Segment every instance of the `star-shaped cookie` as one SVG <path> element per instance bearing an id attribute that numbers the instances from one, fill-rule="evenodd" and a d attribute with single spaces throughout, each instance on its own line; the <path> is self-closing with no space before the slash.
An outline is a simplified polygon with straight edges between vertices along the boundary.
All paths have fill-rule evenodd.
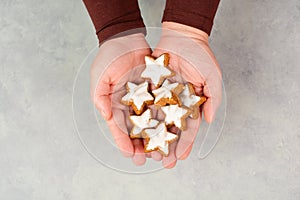
<path id="1" fill-rule="evenodd" d="M 177 104 L 181 105 L 180 100 L 178 97 L 179 93 L 182 91 L 184 86 L 182 84 L 178 83 L 172 83 L 168 80 L 165 80 L 160 88 L 157 89 L 152 91 L 155 97 L 154 104 L 158 105 L 163 106 L 167 104 Z"/>
<path id="2" fill-rule="evenodd" d="M 185 108 L 181 107 L 180 107 L 177 105 L 168 105 L 170 106 L 165 106 L 161 107 L 161 108 L 165 115 L 165 122 L 167 126 L 175 125 L 175 126 L 181 130 L 185 130 L 186 128 L 186 119 L 191 113 L 191 111 Z"/>
<path id="3" fill-rule="evenodd" d="M 155 59 L 149 56 L 145 56 L 146 67 L 144 71 L 142 72 L 141 77 L 144 78 L 150 79 L 155 86 L 155 87 L 159 87 L 163 82 L 165 78 L 173 76 L 175 73 L 168 67 L 169 63 L 169 54 L 165 53 Z"/>
<path id="4" fill-rule="evenodd" d="M 128 82 L 127 85 L 127 93 L 124 97 L 123 95 L 121 102 L 126 105 L 132 106 L 133 109 L 137 115 L 139 115 L 143 112 L 145 105 L 147 105 L 152 104 L 154 99 L 152 95 L 149 93 L 148 92 L 148 82 L 144 82 L 138 85 L 134 84 L 135 83 Z"/>
<path id="5" fill-rule="evenodd" d="M 192 84 L 188 83 L 189 84 L 186 84 L 184 89 L 179 95 L 179 97 L 183 105 L 189 108 L 191 111 L 190 117 L 194 119 L 198 118 L 199 114 L 199 106 L 205 102 L 206 101 L 206 97 L 202 96 L 201 97 L 196 95 L 193 87 Z"/>
<path id="6" fill-rule="evenodd" d="M 134 125 L 130 133 L 130 137 L 133 138 L 142 138 L 142 134 L 141 134 L 143 130 L 149 128 L 153 128 L 157 126 L 159 122 L 158 120 L 152 119 L 152 114 L 150 109 L 147 109 L 142 115 L 138 116 L 133 115 L 129 117 L 131 118 L 130 119 L 133 125 Z"/>
<path id="7" fill-rule="evenodd" d="M 178 136 L 172 133 L 167 131 L 167 129 L 165 125 L 165 123 L 160 123 L 156 128 L 152 129 L 145 129 L 143 133 L 145 134 L 146 140 L 144 152 L 149 152 L 157 150 L 163 154 L 165 156 L 167 156 L 169 153 L 169 144 L 177 140 Z"/>

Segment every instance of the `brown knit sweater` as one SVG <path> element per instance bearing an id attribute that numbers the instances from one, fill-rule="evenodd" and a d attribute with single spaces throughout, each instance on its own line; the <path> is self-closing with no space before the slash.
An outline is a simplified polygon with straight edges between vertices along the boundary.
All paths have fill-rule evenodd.
<path id="1" fill-rule="evenodd" d="M 99 42 L 102 42 L 110 37 L 127 30 L 145 27 L 140 12 L 137 0 L 83 0 L 95 27 Z M 167 0 L 165 9 L 162 21 L 168 21 L 175 22 L 194 27 L 204 31 L 208 34 L 210 34 L 213 24 L 214 17 L 220 0 Z"/>

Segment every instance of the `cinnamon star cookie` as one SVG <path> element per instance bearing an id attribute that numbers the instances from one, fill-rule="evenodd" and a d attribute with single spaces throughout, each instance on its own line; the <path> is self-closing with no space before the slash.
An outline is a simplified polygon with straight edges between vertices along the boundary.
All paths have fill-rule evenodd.
<path id="1" fill-rule="evenodd" d="M 152 95 L 149 93 L 148 92 L 148 82 L 145 82 L 138 85 L 134 84 L 135 83 L 128 82 L 127 85 L 127 93 L 124 97 L 123 95 L 121 102 L 126 105 L 131 106 L 137 115 L 141 114 L 143 112 L 145 105 L 147 105 L 152 104 L 154 99 Z"/>
<path id="2" fill-rule="evenodd" d="M 179 95 L 179 97 L 183 105 L 189 108 L 191 111 L 190 117 L 194 119 L 198 118 L 199 114 L 199 106 L 205 102 L 206 101 L 206 97 L 202 96 L 201 97 L 196 95 L 193 87 L 192 84 L 188 83 L 189 84 L 186 84 L 184 89 Z"/>
<path id="3" fill-rule="evenodd" d="M 133 125 L 134 125 L 130 133 L 130 137 L 133 138 L 142 138 L 142 136 L 141 134 L 144 129 L 156 127 L 158 125 L 159 121 L 152 119 L 152 114 L 150 109 L 147 109 L 142 115 L 138 116 L 133 116 L 135 115 L 130 116 L 130 119 Z"/>
<path id="4" fill-rule="evenodd" d="M 164 112 L 165 116 L 165 122 L 167 126 L 170 125 L 168 126 L 174 125 L 181 130 L 185 130 L 186 128 L 186 119 L 191 113 L 191 111 L 183 107 L 179 107 L 178 105 L 168 105 L 170 106 L 165 106 L 161 107 L 161 110 Z"/>
<path id="5" fill-rule="evenodd" d="M 168 80 L 165 80 L 161 87 L 155 90 L 152 90 L 152 94 L 153 93 L 155 97 L 154 104 L 158 105 L 163 106 L 167 104 L 181 104 L 180 101 L 180 99 L 178 97 L 179 93 L 182 91 L 184 86 L 182 84 L 178 83 L 172 83 Z"/>
<path id="6" fill-rule="evenodd" d="M 157 89 L 163 82 L 165 78 L 173 76 L 175 73 L 168 67 L 169 63 L 169 54 L 165 53 L 155 59 L 154 58 L 149 56 L 145 56 L 146 67 L 144 71 L 142 72 L 141 77 L 144 78 L 150 79 Z"/>
<path id="7" fill-rule="evenodd" d="M 156 150 L 163 154 L 164 156 L 168 156 L 169 152 L 169 144 L 177 140 L 178 136 L 170 132 L 168 132 L 166 127 L 164 123 L 160 123 L 156 128 L 152 129 L 148 129 L 144 130 L 144 133 L 146 138 L 146 142 L 144 151 L 147 152 L 155 151 Z"/>

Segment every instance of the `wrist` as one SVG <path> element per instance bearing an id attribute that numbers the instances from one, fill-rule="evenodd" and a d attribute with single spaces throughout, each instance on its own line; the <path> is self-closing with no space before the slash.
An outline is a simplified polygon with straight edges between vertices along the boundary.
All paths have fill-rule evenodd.
<path id="1" fill-rule="evenodd" d="M 128 50 L 141 49 L 145 49 L 149 48 L 149 46 L 145 38 L 145 35 L 142 33 L 132 33 L 134 34 L 130 34 L 121 36 L 114 37 L 108 40 L 107 40 L 100 45 L 100 47 L 103 46 L 121 46 Z"/>
<path id="2" fill-rule="evenodd" d="M 180 34 L 181 34 L 186 37 L 188 37 L 194 40 L 201 41 L 208 44 L 208 37 L 209 37 L 207 33 L 199 29 L 186 25 L 180 23 L 172 22 L 168 22 L 166 21 L 162 23 L 163 33 L 163 35 L 171 31 L 167 31 L 169 30 L 177 32 Z"/>

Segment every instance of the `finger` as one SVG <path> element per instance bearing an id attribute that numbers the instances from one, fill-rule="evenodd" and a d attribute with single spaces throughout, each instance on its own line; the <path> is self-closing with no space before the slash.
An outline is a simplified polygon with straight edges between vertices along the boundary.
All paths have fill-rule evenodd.
<path id="1" fill-rule="evenodd" d="M 91 93 L 92 99 L 97 108 L 103 116 L 105 120 L 109 120 L 112 115 L 112 105 L 111 94 L 116 92 L 120 88 L 114 87 L 118 82 L 121 88 L 120 84 L 125 85 L 124 79 L 118 80 L 123 76 L 133 67 L 131 66 L 123 66 L 121 69 L 117 63 L 117 62 L 121 62 L 122 59 L 124 59 L 124 55 L 116 59 L 112 59 L 111 63 L 105 65 L 103 64 L 107 61 L 103 60 L 95 63 L 101 63 L 100 65 L 94 64 L 92 68 L 94 69 L 90 71 L 91 83 Z M 101 72 L 98 71 L 103 68 L 107 69 Z M 115 88 L 114 92 L 111 91 Z"/>
<path id="2" fill-rule="evenodd" d="M 170 143 L 169 150 L 169 155 L 167 157 L 163 157 L 162 162 L 163 166 L 166 168 L 170 169 L 174 167 L 175 167 L 177 160 L 175 154 L 176 142 L 175 142 L 171 144 Z"/>
<path id="3" fill-rule="evenodd" d="M 203 86 L 203 90 L 197 90 L 197 93 L 202 93 L 207 99 L 203 105 L 203 110 L 205 119 L 208 123 L 212 123 L 216 114 L 217 110 L 221 103 L 222 99 L 222 79 L 217 69 L 213 69 L 210 71 L 203 69 L 198 69 L 189 63 L 185 62 L 184 65 L 186 70 L 181 72 L 185 79 L 192 83 L 195 87 L 196 88 L 202 88 Z M 203 64 L 200 63 L 197 65 L 206 66 L 207 69 L 209 68 L 213 68 L 209 65 L 204 63 Z"/>
<path id="4" fill-rule="evenodd" d="M 202 93 L 207 99 L 203 105 L 203 110 L 205 119 L 207 123 L 211 123 L 213 120 L 216 114 L 217 110 L 221 103 L 222 99 L 222 79 L 217 69 L 212 69 L 211 71 L 199 69 L 195 70 L 196 68 L 192 65 L 188 63 L 185 63 L 186 69 L 187 70 L 183 71 L 183 76 L 197 88 L 203 88 L 202 91 L 200 90 L 195 91 L 198 93 Z M 207 64 L 202 64 L 200 63 L 197 65 L 206 66 L 206 68 L 212 68 L 211 66 Z"/>
<path id="5" fill-rule="evenodd" d="M 132 159 L 132 160 L 134 164 L 139 166 L 145 164 L 146 160 L 146 156 L 144 152 L 144 150 L 143 143 L 141 139 L 136 139 L 132 140 L 132 142 L 134 146 L 134 155 Z"/>
<path id="6" fill-rule="evenodd" d="M 122 111 L 115 109 L 114 110 L 114 117 L 107 121 L 108 126 L 117 145 L 120 150 L 125 157 L 132 157 L 134 154 L 134 148 L 131 139 L 130 139 L 126 130 L 127 130 L 125 126 L 124 115 Z M 119 122 L 117 123 L 116 124 L 116 119 Z M 123 126 L 122 124 L 123 122 Z"/>
<path id="7" fill-rule="evenodd" d="M 195 94 L 198 96 L 203 96 L 203 87 L 194 87 Z"/>
<path id="8" fill-rule="evenodd" d="M 102 79 L 100 79 L 98 83 L 98 77 L 93 77 L 96 75 L 92 74 L 91 75 L 91 92 L 90 90 L 91 98 L 92 100 L 97 109 L 101 114 L 105 120 L 109 120 L 110 119 L 112 115 L 111 108 L 111 95 L 110 97 L 111 88 L 110 84 L 106 81 Z"/>
<path id="9" fill-rule="evenodd" d="M 189 147 L 188 148 L 184 154 L 183 154 L 179 160 L 185 160 L 190 154 L 192 150 L 193 144 L 192 142 L 192 145 Z"/>
<path id="10" fill-rule="evenodd" d="M 164 156 L 160 155 L 162 154 L 156 151 L 152 151 L 151 153 L 151 157 L 155 160 L 157 161 L 161 161 L 163 157 Z"/>
<path id="11" fill-rule="evenodd" d="M 94 103 L 97 109 L 101 114 L 104 119 L 104 120 L 108 120 L 111 119 L 112 115 L 111 108 L 112 110 L 111 105 L 111 100 L 110 96 L 103 96 L 96 98 L 94 101 Z"/>
<path id="12" fill-rule="evenodd" d="M 221 103 L 222 99 L 222 78 L 221 73 L 218 66 L 215 61 L 210 58 L 206 58 L 208 57 L 204 53 L 203 58 L 199 58 L 192 56 L 188 61 L 182 60 L 184 67 L 185 65 L 185 70 L 182 71 L 185 79 L 192 83 L 199 88 L 203 87 L 203 93 L 207 98 L 206 102 L 203 104 L 203 108 L 205 120 L 209 123 L 212 122 L 216 114 L 217 110 Z M 201 92 L 200 90 L 196 92 Z"/>
<path id="13" fill-rule="evenodd" d="M 182 160 L 186 158 L 189 154 L 189 150 L 192 146 L 198 131 L 200 126 L 201 120 L 201 115 L 196 119 L 188 119 L 187 122 L 187 127 L 185 131 L 182 131 L 176 148 L 176 155 L 177 159 Z"/>
<path id="14" fill-rule="evenodd" d="M 222 99 L 222 84 L 221 80 L 215 80 L 207 79 L 206 83 L 204 86 L 203 90 L 204 94 L 207 98 L 206 102 L 203 105 L 203 110 L 205 119 L 207 122 L 208 123 L 212 123 L 216 114 L 217 110 L 221 103 Z"/>
<path id="15" fill-rule="evenodd" d="M 145 153 L 146 157 L 147 158 L 151 158 L 151 153 Z"/>

